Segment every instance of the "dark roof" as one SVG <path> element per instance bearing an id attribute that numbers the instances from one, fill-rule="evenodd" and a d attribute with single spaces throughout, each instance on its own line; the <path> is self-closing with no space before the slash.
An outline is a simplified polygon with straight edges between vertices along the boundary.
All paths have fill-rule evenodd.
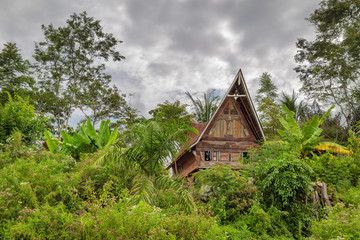
<path id="1" fill-rule="evenodd" d="M 196 123 L 192 122 L 191 125 L 192 126 L 197 129 L 197 130 L 199 134 L 198 134 L 191 132 L 188 135 L 187 146 L 190 146 L 197 141 L 199 137 L 202 133 L 207 125 L 208 122 L 200 123 Z M 176 161 L 188 151 L 188 150 L 184 144 L 183 144 L 180 149 L 178 154 L 174 160 L 167 168 L 170 168 L 175 162 Z"/>

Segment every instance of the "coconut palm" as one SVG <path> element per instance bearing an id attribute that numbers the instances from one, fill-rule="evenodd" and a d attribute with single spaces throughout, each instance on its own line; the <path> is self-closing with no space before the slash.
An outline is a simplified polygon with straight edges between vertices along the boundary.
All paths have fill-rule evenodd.
<path id="1" fill-rule="evenodd" d="M 194 113 L 194 114 L 196 121 L 200 123 L 209 121 L 212 116 L 215 112 L 217 110 L 220 99 L 219 96 L 215 95 L 215 91 L 213 88 L 212 90 L 208 90 L 208 91 L 203 93 L 203 102 L 202 100 L 198 98 L 194 99 L 192 95 L 188 92 L 186 92 L 186 94 L 189 98 L 191 100 Z"/>

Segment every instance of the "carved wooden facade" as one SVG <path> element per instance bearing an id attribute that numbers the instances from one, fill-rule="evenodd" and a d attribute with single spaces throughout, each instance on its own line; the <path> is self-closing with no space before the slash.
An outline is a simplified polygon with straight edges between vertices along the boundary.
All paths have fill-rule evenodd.
<path id="1" fill-rule="evenodd" d="M 241 167 L 238 160 L 248 155 L 248 149 L 253 146 L 257 146 L 259 140 L 265 140 L 263 130 L 250 97 L 248 90 L 240 69 L 237 75 L 220 104 L 219 107 L 209 122 L 197 124 L 193 122 L 193 126 L 199 131 L 199 135 L 191 134 L 191 139 L 187 144 L 191 147 L 189 152 L 184 146 L 175 160 L 170 164 L 168 168 L 172 168 L 174 175 L 181 177 L 186 176 L 200 169 L 209 168 L 215 164 L 223 163 L 231 165 L 236 168 Z"/>

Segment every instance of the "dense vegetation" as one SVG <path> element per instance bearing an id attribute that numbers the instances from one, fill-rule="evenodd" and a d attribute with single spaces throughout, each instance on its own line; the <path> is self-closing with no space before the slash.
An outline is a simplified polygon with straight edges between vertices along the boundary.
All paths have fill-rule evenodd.
<path id="1" fill-rule="evenodd" d="M 195 181 L 193 185 L 184 184 L 181 180 L 170 177 L 164 167 L 164 163 L 175 155 L 186 138 L 188 132 L 195 131 L 189 124 L 190 115 L 185 112 L 184 105 L 165 103 L 153 110 L 151 119 L 140 119 L 118 135 L 118 128 L 110 129 L 110 121 L 103 121 L 97 131 L 89 120 L 73 133 L 62 132 L 63 142 L 46 130 L 45 119 L 38 118 L 28 102 L 18 97 L 11 99 L 0 109 L 7 115 L 1 115 L 2 126 L 13 129 L 3 133 L 0 157 L 0 189 L 1 239 L 57 239 L 62 238 L 99 239 L 297 239 L 309 237 L 315 239 L 329 239 L 337 237 L 359 238 L 360 164 L 360 150 L 359 131 L 350 131 L 349 144 L 346 155 L 336 154 L 315 149 L 320 143 L 321 125 L 330 111 L 321 117 L 315 116 L 301 125 L 295 119 L 294 113 L 284 107 L 285 117 L 279 117 L 283 130 L 279 132 L 283 140 L 268 141 L 252 151 L 251 158 L 242 159 L 243 170 L 239 171 L 223 165 L 196 173 L 193 177 Z M 314 200 L 316 183 L 327 183 L 329 198 L 320 197 L 320 201 Z M 45 132 L 46 140 L 42 147 L 36 139 Z M 4 117 L 14 125 L 9 126 L 3 123 Z M 322 202 L 329 201 L 332 208 Z M 347 150 L 338 145 L 336 149 Z"/>
<path id="2" fill-rule="evenodd" d="M 110 87 L 111 77 L 105 73 L 105 66 L 101 61 L 125 59 L 114 48 L 118 41 L 110 34 L 103 33 L 100 23 L 83 13 L 71 15 L 65 27 L 43 26 L 45 41 L 36 44 L 34 65 L 22 58 L 15 44 L 7 42 L 0 55 L 0 239 L 7 239 L 360 239 L 360 139 L 358 75 L 358 24 L 347 16 L 359 14 L 360 5 L 355 1 L 322 1 L 319 10 L 314 12 L 308 20 L 318 28 L 318 39 L 312 43 L 299 39 L 297 61 L 301 64 L 297 69 L 304 84 L 302 91 L 309 93 L 313 102 L 297 102 L 297 95 L 279 94 L 268 73 L 262 75 L 256 101 L 268 140 L 252 150 L 248 157 L 239 160 L 243 168 L 239 171 L 223 164 L 195 173 L 190 182 L 170 176 L 165 167 L 188 139 L 188 133 L 197 131 L 189 125 L 195 119 L 200 122 L 209 120 L 220 98 L 211 92 L 204 94 L 204 102 L 187 94 L 193 104 L 194 114 L 187 113 L 187 106 L 177 101 L 173 103 L 167 101 L 150 111 L 151 119 L 137 117 L 136 110 L 127 105 L 125 98 L 116 87 Z M 75 130 L 68 126 L 68 121 L 75 109 L 83 110 L 85 118 Z M 329 80 L 337 81 L 339 89 L 335 92 L 325 88 L 310 88 L 319 84 L 328 84 Z M 322 49 L 335 49 L 341 56 L 332 55 Z M 330 99 L 337 106 L 322 110 Z M 332 72 L 339 67 L 340 72 L 331 78 Z M 117 119 L 117 123 L 111 123 L 109 118 Z M 327 61 L 315 61 L 318 56 Z M 37 70 L 37 76 L 32 73 L 33 67 Z M 341 111 L 338 115 L 330 112 Z"/>

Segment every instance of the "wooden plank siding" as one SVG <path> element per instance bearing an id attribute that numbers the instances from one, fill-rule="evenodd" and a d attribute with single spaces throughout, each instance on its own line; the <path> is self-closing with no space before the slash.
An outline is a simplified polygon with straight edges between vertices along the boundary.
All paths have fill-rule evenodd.
<path id="1" fill-rule="evenodd" d="M 258 146 L 257 141 L 265 139 L 262 128 L 252 103 L 244 80 L 240 70 L 222 101 L 216 112 L 209 122 L 200 124 L 192 124 L 199 130 L 199 135 L 195 137 L 190 146 L 190 152 L 186 152 L 182 149 L 175 160 L 170 165 L 175 175 L 181 177 L 187 176 L 200 169 L 210 168 L 216 164 L 227 164 L 238 169 L 241 167 L 240 160 L 246 155 L 250 148 Z"/>

